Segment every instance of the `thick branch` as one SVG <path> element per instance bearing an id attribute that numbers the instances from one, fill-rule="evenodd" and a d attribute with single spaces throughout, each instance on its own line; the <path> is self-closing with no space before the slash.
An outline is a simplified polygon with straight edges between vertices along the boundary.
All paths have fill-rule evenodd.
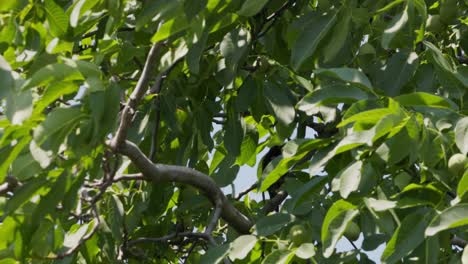
<path id="1" fill-rule="evenodd" d="M 216 205 L 216 201 L 219 199 L 221 201 L 222 207 L 221 217 L 237 231 L 244 234 L 248 233 L 253 224 L 247 217 L 240 212 L 231 204 L 212 178 L 204 174 L 193 169 L 181 166 L 157 164 L 153 164 L 141 151 L 133 142 L 126 141 L 118 147 L 117 151 L 129 157 L 137 168 L 142 172 L 146 179 L 150 179 L 156 182 L 175 182 L 190 185 L 204 192 L 211 202 Z"/>
<path id="2" fill-rule="evenodd" d="M 159 42 L 153 45 L 149 53 L 146 61 L 142 73 L 136 86 L 134 90 L 130 96 L 125 107 L 122 112 L 121 117 L 120 124 L 118 129 L 110 145 L 114 150 L 125 141 L 128 129 L 131 124 L 132 117 L 137 105 L 141 99 L 144 95 L 148 88 L 149 82 L 151 78 L 151 75 L 156 67 L 159 50 L 163 44 Z"/>

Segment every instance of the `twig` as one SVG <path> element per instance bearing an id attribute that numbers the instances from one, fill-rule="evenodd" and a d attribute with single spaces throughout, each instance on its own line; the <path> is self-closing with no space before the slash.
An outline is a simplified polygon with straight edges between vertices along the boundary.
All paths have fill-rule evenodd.
<path id="1" fill-rule="evenodd" d="M 135 180 L 143 180 L 145 179 L 143 175 L 144 174 L 138 173 L 134 173 L 136 174 L 124 174 L 113 178 L 112 182 L 126 181 Z"/>
<path id="2" fill-rule="evenodd" d="M 184 264 L 189 262 L 188 261 L 188 260 L 191 254 L 195 248 L 197 244 L 197 241 L 195 241 L 195 243 L 194 241 L 187 252 L 187 255 L 185 256 L 183 264 L 184 262 Z"/>
<path id="3" fill-rule="evenodd" d="M 276 208 L 287 198 L 288 194 L 286 191 L 279 191 L 276 196 L 275 196 L 268 201 L 265 205 L 263 209 L 263 211 L 265 215 L 271 212 Z"/>
<path id="4" fill-rule="evenodd" d="M 359 249 L 352 240 L 345 236 L 346 238 L 353 247 L 354 249 L 359 251 Z"/>
<path id="5" fill-rule="evenodd" d="M 204 234 L 206 233 L 185 232 L 177 232 L 164 236 L 155 238 L 149 237 L 141 237 L 127 242 L 127 246 L 132 246 L 136 244 L 143 243 L 149 243 L 147 242 L 156 243 L 169 241 L 171 240 L 178 237 L 190 237 L 199 238 L 207 240 L 209 240 L 210 235 Z"/>
<path id="6" fill-rule="evenodd" d="M 115 136 L 114 137 L 111 142 L 110 146 L 115 152 L 121 144 L 123 144 L 126 138 L 128 128 L 131 124 L 132 116 L 136 109 L 136 107 L 148 88 L 148 86 L 152 73 L 156 67 L 159 51 L 163 44 L 160 42 L 154 44 L 151 48 L 144 66 L 142 73 L 136 86 L 134 90 L 130 96 L 122 112 L 119 126 Z"/>
<path id="7" fill-rule="evenodd" d="M 211 234 L 216 226 L 221 215 L 222 209 L 222 200 L 218 198 L 215 202 L 215 209 L 211 220 L 206 229 L 204 233 L 207 234 L 211 235 Z"/>
<path id="8" fill-rule="evenodd" d="M 266 34 L 272 27 L 276 21 L 282 14 L 285 10 L 287 10 L 291 3 L 292 5 L 293 1 L 289 0 L 288 1 L 284 3 L 281 7 L 266 18 L 265 23 L 259 28 L 263 28 L 263 26 L 267 23 L 271 21 L 271 22 L 267 27 L 267 28 L 259 33 L 255 38 L 255 40 L 260 38 Z"/>
<path id="9" fill-rule="evenodd" d="M 255 183 L 247 189 L 243 191 L 240 193 L 239 194 L 235 199 L 236 200 L 240 200 L 242 197 L 256 188 L 257 188 L 258 184 L 256 183 Z"/>

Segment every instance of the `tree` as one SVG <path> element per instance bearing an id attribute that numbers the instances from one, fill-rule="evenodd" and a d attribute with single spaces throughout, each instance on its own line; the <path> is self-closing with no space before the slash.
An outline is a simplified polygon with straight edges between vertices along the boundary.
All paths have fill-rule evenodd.
<path id="1" fill-rule="evenodd" d="M 381 263 L 468 263 L 468 161 L 468 65 L 468 2 L 464 0 L 250 0 L 188 0 L 166 1 L 108 0 L 18 0 L 0 2 L 0 135 L 0 263 L 263 263 L 373 263 L 364 252 L 385 244 Z M 270 148 L 263 166 L 258 166 L 258 183 L 247 190 L 222 192 L 222 188 L 233 184 L 241 166 L 255 167 Z M 336 254 L 336 243 L 345 236 L 356 250 Z M 249 197 L 252 192 L 271 193 L 258 201 Z M 364 242 L 358 247 L 352 241 L 359 237 Z"/>

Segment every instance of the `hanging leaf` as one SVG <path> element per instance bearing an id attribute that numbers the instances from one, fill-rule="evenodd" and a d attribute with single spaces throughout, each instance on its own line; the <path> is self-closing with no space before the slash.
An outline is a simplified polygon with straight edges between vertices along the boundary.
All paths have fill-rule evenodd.
<path id="1" fill-rule="evenodd" d="M 457 146 L 461 152 L 462 153 L 466 155 L 468 154 L 468 117 L 464 117 L 457 122 L 455 129 L 455 142 Z"/>
<path id="2" fill-rule="evenodd" d="M 322 233 L 321 237 L 323 245 L 323 253 L 324 257 L 329 258 L 333 253 L 335 249 L 336 244 L 343 234 L 346 229 L 347 225 L 359 214 L 358 207 L 344 200 L 338 200 L 331 206 L 326 215 L 322 227 Z"/>
<path id="3" fill-rule="evenodd" d="M 69 20 L 67 15 L 61 7 L 54 2 L 54 0 L 45 0 L 45 10 L 48 23 L 51 34 L 55 37 L 59 37 L 59 38 L 63 37 L 67 33 L 68 27 L 68 22 Z"/>
<path id="4" fill-rule="evenodd" d="M 262 9 L 268 2 L 268 0 L 258 0 L 254 1 L 245 1 L 242 6 L 240 10 L 237 12 L 239 15 L 248 17 L 253 16 L 262 10 Z"/>
<path id="5" fill-rule="evenodd" d="M 244 236 L 240 236 L 234 240 L 229 251 L 229 256 L 231 260 L 236 261 L 234 260 L 239 259 L 241 260 L 245 258 L 254 247 L 257 242 L 257 238 L 255 236 L 251 235 L 242 235 Z"/>
<path id="6" fill-rule="evenodd" d="M 388 243 L 382 255 L 381 260 L 384 263 L 397 263 L 402 258 L 409 254 L 413 250 L 424 241 L 424 231 L 428 223 L 428 216 L 421 212 L 415 212 L 405 217 L 397 229 Z"/>
<path id="7" fill-rule="evenodd" d="M 461 226 L 468 225 L 468 218 L 466 217 L 468 214 L 468 204 L 461 203 L 448 208 L 444 210 L 439 214 L 433 218 L 430 224 L 427 228 L 425 232 L 425 236 L 432 236 L 442 231 Z"/>
<path id="8" fill-rule="evenodd" d="M 334 24 L 336 20 L 336 14 L 327 14 L 323 15 L 315 14 L 307 16 L 307 20 L 305 20 L 301 26 L 301 31 L 298 38 L 296 40 L 292 49 L 291 60 L 291 64 L 294 69 L 299 69 L 306 59 L 313 55 L 317 47 L 320 42 L 330 30 Z"/>

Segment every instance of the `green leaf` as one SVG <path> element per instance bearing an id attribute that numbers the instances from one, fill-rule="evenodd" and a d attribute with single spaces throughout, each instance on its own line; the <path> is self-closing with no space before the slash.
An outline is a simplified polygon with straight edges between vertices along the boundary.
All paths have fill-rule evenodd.
<path id="1" fill-rule="evenodd" d="M 262 10 L 262 9 L 268 1 L 269 0 L 257 0 L 251 1 L 253 0 L 248 0 L 244 2 L 241 8 L 237 13 L 239 15 L 248 17 L 253 16 Z"/>
<path id="2" fill-rule="evenodd" d="M 105 91 L 100 91 L 92 93 L 89 95 L 91 114 L 94 124 L 92 140 L 92 144 L 103 140 L 111 131 L 116 124 L 117 116 L 119 111 L 120 93 L 120 88 L 116 83 L 111 83 L 110 86 L 105 89 Z"/>
<path id="3" fill-rule="evenodd" d="M 368 95 L 360 89 L 354 86 L 341 84 L 334 84 L 322 86 L 315 90 L 309 93 L 300 100 L 297 105 L 298 110 L 305 112 L 308 115 L 314 115 L 320 112 L 320 107 L 324 105 L 335 105 L 341 103 L 351 103 L 368 98 Z"/>
<path id="4" fill-rule="evenodd" d="M 65 13 L 63 9 L 52 0 L 45 0 L 45 6 L 46 15 L 50 31 L 51 34 L 55 37 L 63 37 L 67 33 L 68 27 L 68 22 L 69 20 L 66 13 Z"/>
<path id="5" fill-rule="evenodd" d="M 373 211 L 378 212 L 386 211 L 395 208 L 397 203 L 393 201 L 385 200 L 378 200 L 374 198 L 364 198 L 364 203 L 365 201 L 366 206 L 373 210 Z"/>
<path id="6" fill-rule="evenodd" d="M 175 17 L 177 15 L 181 12 L 181 1 L 151 1 L 149 2 L 144 2 L 140 13 L 136 16 L 135 21 L 136 27 L 136 31 L 140 31 L 149 23 L 157 23 L 161 21 L 168 21 L 171 17 Z M 155 21 L 151 21 L 154 19 Z"/>
<path id="7" fill-rule="evenodd" d="M 401 90 L 404 86 L 414 75 L 417 69 L 419 63 L 418 56 L 415 52 L 398 52 L 393 55 L 388 61 L 385 69 L 379 76 L 379 80 L 380 88 L 384 91 L 386 95 L 390 96 L 394 96 L 399 95 Z"/>
<path id="8" fill-rule="evenodd" d="M 440 203 L 442 198 L 443 198 L 443 194 L 440 190 L 433 186 L 429 185 L 425 186 L 416 184 L 409 184 L 398 194 L 397 199 L 397 204 L 399 208 L 406 208 L 425 205 L 429 205 L 435 207 Z"/>
<path id="9" fill-rule="evenodd" d="M 389 27 L 385 29 L 382 35 L 382 39 L 381 43 L 383 48 L 385 49 L 389 49 L 389 47 L 392 41 L 396 36 L 396 35 L 402 31 L 406 24 L 407 24 L 409 15 L 408 12 L 408 5 L 407 5 L 402 13 L 401 13 L 394 17 L 390 23 Z"/>
<path id="10" fill-rule="evenodd" d="M 425 106 L 439 108 L 452 108 L 452 106 L 445 98 L 427 93 L 423 92 L 413 92 L 415 93 L 406 94 L 395 97 L 394 100 L 404 106 Z"/>
<path id="11" fill-rule="evenodd" d="M 242 235 L 237 238 L 232 242 L 231 247 L 229 251 L 229 256 L 231 260 L 236 261 L 234 260 L 239 259 L 241 260 L 245 258 L 254 247 L 257 242 L 258 238 L 252 235 Z"/>
<path id="12" fill-rule="evenodd" d="M 319 76 L 325 76 L 340 80 L 347 83 L 351 83 L 363 88 L 366 89 L 373 90 L 372 85 L 370 81 L 364 73 L 357 69 L 342 67 L 344 68 L 340 68 L 318 69 L 313 72 Z"/>
<path id="13" fill-rule="evenodd" d="M 110 227 L 112 232 L 113 238 L 117 241 L 121 241 L 123 235 L 125 211 L 122 203 L 118 196 L 114 195 L 112 195 L 112 199 L 110 199 L 110 212 L 108 216 L 108 220 L 110 223 Z"/>
<path id="14" fill-rule="evenodd" d="M 207 252 L 201 257 L 200 262 L 201 263 L 211 263 L 215 264 L 219 263 L 227 256 L 229 252 L 230 246 L 229 244 L 225 244 L 218 246 L 209 248 Z"/>
<path id="15" fill-rule="evenodd" d="M 47 140 L 51 141 L 48 148 L 52 150 L 57 151 L 59 146 L 61 145 L 67 135 L 78 125 L 80 120 L 86 116 L 77 108 L 72 107 L 70 108 L 58 108 L 54 109 L 51 113 L 49 113 L 44 122 L 41 123 L 34 131 L 34 140 L 40 147 Z"/>
<path id="16" fill-rule="evenodd" d="M 457 122 L 455 129 L 455 142 L 460 151 L 464 154 L 467 155 L 468 151 L 468 117 L 464 117 Z"/>
<path id="17" fill-rule="evenodd" d="M 236 160 L 236 164 L 240 165 L 241 166 L 245 164 L 250 162 L 252 159 L 256 160 L 257 149 L 258 139 L 259 136 L 257 131 L 256 128 L 251 129 L 247 126 L 247 132 L 242 142 L 240 150 L 240 155 Z"/>
<path id="18" fill-rule="evenodd" d="M 3 181 L 7 175 L 8 170 L 13 162 L 18 156 L 22 151 L 26 145 L 30 142 L 31 138 L 29 136 L 25 136 L 18 142 L 14 145 L 12 149 L 8 154 L 8 155 L 5 160 L 2 161 L 0 165 L 0 182 L 4 182 Z"/>
<path id="19" fill-rule="evenodd" d="M 250 34 L 245 28 L 240 27 L 226 34 L 220 44 L 220 51 L 226 61 L 226 67 L 234 67 L 244 55 L 247 50 L 249 46 L 250 38 L 251 38 Z"/>
<path id="20" fill-rule="evenodd" d="M 292 49 L 291 60 L 291 65 L 295 70 L 299 69 L 306 59 L 313 55 L 317 47 L 320 42 L 330 30 L 335 23 L 336 19 L 336 13 L 334 14 L 326 14 L 324 15 L 314 14 L 308 17 L 308 18 L 301 27 L 302 32 L 299 32 L 299 36 L 296 40 Z"/>
<path id="21" fill-rule="evenodd" d="M 323 254 L 325 258 L 329 258 L 333 253 L 335 249 L 336 244 L 343 234 L 346 229 L 347 225 L 359 214 L 358 207 L 344 200 L 339 200 L 334 203 L 327 212 L 322 227 L 321 238 L 323 245 Z"/>
<path id="22" fill-rule="evenodd" d="M 457 193 L 458 197 L 463 197 L 468 191 L 468 170 L 465 170 L 465 172 L 458 184 Z"/>
<path id="23" fill-rule="evenodd" d="M 296 191 L 298 192 L 293 193 L 293 198 L 291 204 L 292 208 L 295 208 L 303 202 L 309 197 L 320 192 L 323 188 L 326 183 L 328 182 L 329 178 L 325 176 L 314 176 L 305 184 Z"/>
<path id="24" fill-rule="evenodd" d="M 56 211 L 57 206 L 63 199 L 71 184 L 72 179 L 70 175 L 66 172 L 62 172 L 60 176 L 56 179 L 54 184 L 51 187 L 49 191 L 46 195 L 42 197 L 38 205 L 35 209 L 32 216 L 33 219 L 43 219 L 47 215 L 52 213 Z"/>
<path id="25" fill-rule="evenodd" d="M 98 3 L 97 1 L 89 0 L 77 0 L 73 5 L 72 12 L 71 10 L 70 17 L 70 26 L 74 28 L 77 27 L 79 19 L 81 18 L 84 13 L 92 8 Z"/>
<path id="26" fill-rule="evenodd" d="M 379 109 L 375 109 L 361 112 L 350 117 L 340 122 L 337 126 L 338 127 L 342 127 L 346 125 L 357 121 L 362 123 L 364 122 L 370 124 L 375 124 L 380 120 L 387 115 L 394 113 L 395 112 L 388 108 L 377 108 Z"/>
<path id="27" fill-rule="evenodd" d="M 328 45 L 324 49 L 324 62 L 328 62 L 335 58 L 338 54 L 345 44 L 348 36 L 350 32 L 350 27 L 352 26 L 351 19 L 351 13 L 352 9 L 347 7 L 343 7 L 344 11 L 339 15 L 338 20 L 335 25 L 331 31 L 331 37 L 329 41 L 328 40 Z"/>
<path id="28" fill-rule="evenodd" d="M 277 250 L 273 251 L 268 255 L 265 258 L 262 262 L 262 264 L 284 264 L 289 263 L 292 258 L 294 257 L 294 252 L 291 252 L 293 251 L 282 249 L 284 250 Z"/>
<path id="29" fill-rule="evenodd" d="M 295 254 L 298 257 L 302 259 L 309 259 L 314 256 L 315 256 L 315 248 L 314 244 L 310 243 L 302 243 L 300 247 L 296 249 Z"/>
<path id="30" fill-rule="evenodd" d="M 439 214 L 433 218 L 430 224 L 427 228 L 425 232 L 425 236 L 432 236 L 442 231 L 462 226 L 468 225 L 468 204 L 464 203 L 461 203 L 448 208 L 443 211 Z"/>
<path id="31" fill-rule="evenodd" d="M 295 112 L 294 105 L 290 98 L 290 93 L 286 86 L 280 86 L 272 82 L 266 82 L 264 86 L 265 88 L 264 93 L 266 98 L 269 105 L 273 111 L 275 117 L 279 122 L 285 126 L 290 125 L 294 120 L 295 116 Z"/>
<path id="32" fill-rule="evenodd" d="M 18 92 L 10 91 L 7 98 L 6 110 L 5 110 L 7 118 L 9 119 L 11 123 L 16 125 L 21 124 L 25 121 L 31 116 L 33 108 L 33 99 L 31 90 L 22 91 Z"/>
<path id="33" fill-rule="evenodd" d="M 52 103 L 56 100 L 61 98 L 62 96 L 70 94 L 76 92 L 78 89 L 78 85 L 72 82 L 54 82 L 49 85 L 40 99 L 36 102 L 34 107 L 34 111 L 40 113 L 45 109 Z"/>
<path id="34" fill-rule="evenodd" d="M 437 66 L 441 68 L 443 70 L 447 72 L 451 72 L 451 73 L 455 72 L 455 69 L 453 65 L 444 55 L 441 50 L 437 48 L 434 44 L 430 43 L 431 42 L 423 41 L 424 45 L 429 48 L 429 52 L 432 56 L 432 58 Z"/>
<path id="35" fill-rule="evenodd" d="M 314 150 L 328 144 L 328 140 L 316 139 L 309 140 L 304 141 L 298 146 L 297 151 L 294 155 L 286 156 L 283 158 L 279 157 L 271 162 L 267 167 L 269 168 L 273 165 L 273 170 L 269 170 L 268 171 L 266 167 L 262 175 L 262 179 L 260 189 L 260 191 L 264 192 L 272 185 L 277 181 L 285 174 L 289 171 L 294 164 L 303 158 L 309 153 Z M 285 145 L 286 149 L 291 143 L 287 142 L 289 143 Z"/>
<path id="36" fill-rule="evenodd" d="M 381 259 L 382 263 L 397 263 L 401 259 L 407 255 L 420 245 L 424 240 L 424 231 L 428 223 L 427 219 L 428 215 L 424 215 L 423 213 L 419 212 L 415 212 L 405 217 L 398 228 L 397 228 L 392 237 L 388 243 L 382 255 Z"/>
<path id="37" fill-rule="evenodd" d="M 243 140 L 245 133 L 245 124 L 239 114 L 233 113 L 228 118 L 226 122 L 225 129 L 224 141 L 224 145 L 230 156 L 236 157 L 240 154 L 240 150 Z"/>
<path id="38" fill-rule="evenodd" d="M 12 174 L 20 181 L 24 181 L 32 177 L 40 172 L 41 168 L 41 167 L 37 161 L 32 157 L 31 153 L 26 153 L 16 158 L 12 165 Z"/>
<path id="39" fill-rule="evenodd" d="M 290 223 L 294 221 L 295 217 L 293 215 L 287 214 L 279 213 L 277 214 L 269 215 L 261 218 L 257 221 L 254 227 L 254 234 L 260 236 L 267 236 L 271 235 L 280 230 L 285 226 Z"/>
<path id="40" fill-rule="evenodd" d="M 64 249 L 74 248 L 81 244 L 83 237 L 87 235 L 94 227 L 98 223 L 94 219 L 90 222 L 82 225 L 78 224 L 74 224 L 71 228 L 69 232 L 66 233 L 64 238 L 63 245 Z"/>
<path id="41" fill-rule="evenodd" d="M 361 181 L 361 177 L 363 165 L 363 161 L 355 161 L 339 172 L 335 177 L 335 179 L 338 179 L 340 183 L 339 186 L 340 195 L 345 199 L 353 192 L 357 191 Z"/>
<path id="42" fill-rule="evenodd" d="M 47 168 L 51 163 L 54 158 L 54 153 L 51 152 L 53 151 L 47 151 L 43 149 L 39 146 L 37 144 L 34 140 L 31 140 L 29 147 L 30 152 L 33 159 L 34 160 L 39 163 L 40 167 L 43 169 Z"/>
<path id="43" fill-rule="evenodd" d="M 166 39 L 186 29 L 189 25 L 189 24 L 185 15 L 183 14 L 179 14 L 179 15 L 161 25 L 161 26 L 156 32 L 151 39 L 151 42 L 155 43 Z"/>
<path id="44" fill-rule="evenodd" d="M 11 67 L 4 57 L 0 55 L 0 80 L 2 80 L 2 89 L 0 89 L 0 100 L 7 96 L 9 92 L 10 91 L 14 89 L 14 81 L 13 77 L 11 73 L 12 70 Z"/>
<path id="45" fill-rule="evenodd" d="M 47 183 L 47 178 L 35 178 L 25 183 L 17 190 L 15 190 L 14 196 L 9 200 L 5 206 L 4 211 L 5 216 L 9 215 L 12 213 L 22 205 L 33 197 L 40 188 Z"/>
<path id="46" fill-rule="evenodd" d="M 77 68 L 63 63 L 54 63 L 56 64 L 51 64 L 44 67 L 39 70 L 33 74 L 33 76 L 29 79 L 21 86 L 21 90 L 23 90 L 38 86 L 44 86 L 53 82 L 63 82 L 80 80 L 84 80 L 83 76 Z"/>

